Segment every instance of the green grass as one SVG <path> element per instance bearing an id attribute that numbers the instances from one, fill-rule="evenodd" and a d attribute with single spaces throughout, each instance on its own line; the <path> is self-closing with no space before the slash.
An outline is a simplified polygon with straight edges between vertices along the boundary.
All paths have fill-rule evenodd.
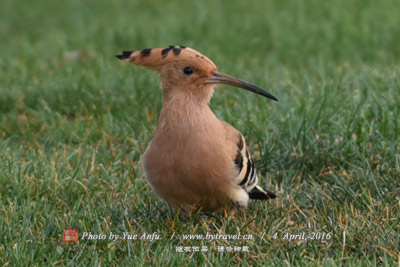
<path id="1" fill-rule="evenodd" d="M 153 1 L 23 1 L 1 0 L 0 8 L 0 263 L 4 266 L 49 265 L 201 265 L 297 265 L 394 266 L 398 264 L 400 247 L 400 47 L 398 40 L 400 33 L 399 1 L 395 0 L 367 1 L 234 1 Z M 277 96 L 280 102 L 273 102 L 239 89 L 224 87 L 216 91 L 211 106 L 217 115 L 239 129 L 247 138 L 264 186 L 277 192 L 279 199 L 269 202 L 251 202 L 247 212 L 228 217 L 222 212 L 211 215 L 198 214 L 192 217 L 179 216 L 154 195 L 144 178 L 140 160 L 155 128 L 161 106 L 161 94 L 158 78 L 146 70 L 119 62 L 114 56 L 123 50 L 163 47 L 171 44 L 179 44 L 193 47 L 213 59 L 221 71 L 253 82 Z M 159 233 L 163 240 L 153 241 L 136 240 L 63 242 L 63 228 L 78 228 L 80 239 L 83 232 L 99 233 Z M 254 241 L 184 241 L 183 234 L 236 234 L 254 234 Z M 283 241 L 285 233 L 296 234 L 331 233 L 330 241 Z M 208 246 L 209 252 L 175 252 L 178 246 Z M 249 246 L 249 252 L 217 252 L 218 246 Z"/>

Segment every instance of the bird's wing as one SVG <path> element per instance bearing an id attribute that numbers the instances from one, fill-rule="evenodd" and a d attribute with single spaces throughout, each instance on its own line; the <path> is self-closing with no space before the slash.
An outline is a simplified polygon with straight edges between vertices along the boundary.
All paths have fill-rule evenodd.
<path id="1" fill-rule="evenodd" d="M 235 167 L 237 171 L 237 175 L 233 179 L 234 183 L 244 189 L 249 196 L 250 199 L 271 199 L 276 197 L 275 194 L 264 189 L 258 185 L 258 178 L 255 166 L 252 158 L 248 150 L 245 139 L 242 134 L 228 123 L 224 122 L 224 126 L 228 133 L 228 138 L 235 142 L 229 142 L 235 146 L 236 153 L 233 155 L 232 159 Z"/>

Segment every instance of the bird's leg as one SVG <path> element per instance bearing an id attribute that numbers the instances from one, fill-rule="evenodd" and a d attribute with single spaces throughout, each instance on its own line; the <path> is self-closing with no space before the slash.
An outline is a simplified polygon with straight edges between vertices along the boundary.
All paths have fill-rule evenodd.
<path id="1" fill-rule="evenodd" d="M 188 210 L 190 211 L 187 211 L 189 217 L 192 217 L 193 210 Z"/>
<path id="2" fill-rule="evenodd" d="M 224 213 L 224 217 L 227 218 L 228 216 L 227 209 L 225 208 L 223 209 Z"/>

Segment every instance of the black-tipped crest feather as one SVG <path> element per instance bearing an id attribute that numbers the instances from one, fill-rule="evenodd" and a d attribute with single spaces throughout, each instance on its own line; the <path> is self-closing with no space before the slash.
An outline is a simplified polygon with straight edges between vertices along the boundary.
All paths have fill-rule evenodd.
<path id="1" fill-rule="evenodd" d="M 129 58 L 133 51 L 123 51 L 121 55 L 116 55 L 116 57 L 122 60 L 128 58 Z"/>

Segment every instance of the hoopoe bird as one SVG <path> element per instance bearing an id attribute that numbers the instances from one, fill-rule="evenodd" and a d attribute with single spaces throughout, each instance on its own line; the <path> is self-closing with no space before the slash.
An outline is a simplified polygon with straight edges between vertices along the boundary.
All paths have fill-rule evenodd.
<path id="1" fill-rule="evenodd" d="M 217 118 L 208 105 L 213 93 L 214 84 L 225 84 L 238 87 L 277 101 L 275 97 L 268 92 L 252 84 L 217 71 L 217 67 L 210 59 L 193 49 L 182 46 L 170 46 L 166 48 L 144 49 L 140 51 L 124 51 L 116 58 L 147 68 L 156 72 L 160 75 L 163 97 L 162 106 L 157 127 L 142 159 L 145 176 L 154 191 L 172 207 L 191 213 L 200 209 L 204 211 L 213 211 L 221 208 L 225 209 L 233 206 L 246 208 L 249 199 L 265 200 L 275 198 L 275 194 L 264 189 L 257 184 L 259 179 L 243 135 L 231 125 Z"/>

